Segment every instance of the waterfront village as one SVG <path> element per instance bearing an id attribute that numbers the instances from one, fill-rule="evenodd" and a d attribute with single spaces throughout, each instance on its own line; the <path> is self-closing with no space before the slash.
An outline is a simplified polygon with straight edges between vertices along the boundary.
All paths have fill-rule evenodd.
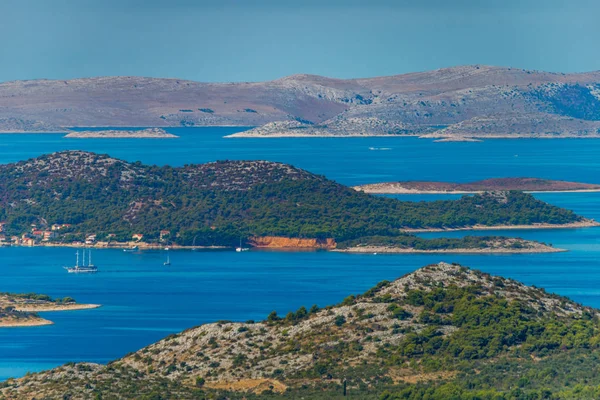
<path id="1" fill-rule="evenodd" d="M 169 242 L 170 234 L 170 230 L 160 230 L 158 240 L 146 241 L 144 233 L 135 233 L 129 237 L 125 237 L 112 233 L 107 234 L 102 237 L 94 233 L 85 235 L 85 240 L 69 240 L 69 236 L 76 236 L 71 233 L 72 224 L 54 224 L 47 226 L 39 226 L 32 223 L 30 231 L 17 235 L 7 235 L 7 222 L 0 222 L 0 246 L 82 246 L 105 247 L 127 247 L 131 246 L 152 247 L 159 246 Z"/>

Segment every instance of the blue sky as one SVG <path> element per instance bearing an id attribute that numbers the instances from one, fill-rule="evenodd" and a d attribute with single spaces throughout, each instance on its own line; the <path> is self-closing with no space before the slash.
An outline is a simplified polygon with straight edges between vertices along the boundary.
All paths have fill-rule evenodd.
<path id="1" fill-rule="evenodd" d="M 142 0 L 0 0 L 0 81 L 43 78 L 62 79 L 93 76 L 126 75 L 173 77 L 203 81 L 257 81 L 274 79 L 296 73 L 309 73 L 344 78 L 389 75 L 466 64 L 486 64 L 564 72 L 600 70 L 600 24 L 596 21 L 600 13 L 600 0 L 520 0 L 369 0 L 309 0 L 299 1 L 277 0 Z"/>

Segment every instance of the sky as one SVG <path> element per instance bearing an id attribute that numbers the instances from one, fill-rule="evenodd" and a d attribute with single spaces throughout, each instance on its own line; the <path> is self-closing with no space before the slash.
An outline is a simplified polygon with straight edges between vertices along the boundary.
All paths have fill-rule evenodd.
<path id="1" fill-rule="evenodd" d="M 82 77 L 128 75 L 177 78 L 211 82 L 272 80 L 300 72 L 340 78 L 349 78 L 391 75 L 468 64 L 483 64 L 559 72 L 582 72 L 600 69 L 600 22 L 600 0 L 335 0 L 0 0 L 0 81 L 32 79 L 66 79 Z"/>

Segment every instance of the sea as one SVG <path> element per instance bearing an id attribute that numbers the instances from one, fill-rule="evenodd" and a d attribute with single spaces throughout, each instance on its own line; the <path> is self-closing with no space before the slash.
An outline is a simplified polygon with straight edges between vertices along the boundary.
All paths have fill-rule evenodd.
<path id="1" fill-rule="evenodd" d="M 390 254 L 349 254 L 315 251 L 170 251 L 171 266 L 163 266 L 167 252 L 160 250 L 129 253 L 114 249 L 93 250 L 94 262 L 101 271 L 94 275 L 68 275 L 62 267 L 75 261 L 73 248 L 0 247 L 0 292 L 36 292 L 58 297 L 71 296 L 79 302 L 101 304 L 101 309 L 42 313 L 55 325 L 36 327 L 0 329 L 0 380 L 54 367 L 70 361 L 109 362 L 169 335 L 200 324 L 222 320 L 243 321 L 264 319 L 273 309 L 282 315 L 303 306 L 335 304 L 350 294 L 363 293 L 380 281 L 394 279 L 425 265 L 441 261 L 455 262 L 490 273 L 512 278 L 573 299 L 586 305 L 600 307 L 600 228 L 556 229 L 422 233 L 424 237 L 498 234 L 540 241 L 569 250 L 563 253 L 535 254 Z M 427 139 L 408 138 L 223 138 L 246 128 L 168 128 L 178 139 L 70 139 L 61 134 L 0 134 L 0 164 L 10 163 L 57 151 L 73 149 L 92 151 L 131 161 L 174 166 L 220 160 L 268 160 L 289 163 L 347 185 L 397 180 L 428 180 L 463 182 L 495 177 L 535 177 L 600 184 L 600 140 L 576 139 L 555 140 L 501 139 L 478 142 L 437 143 Z M 571 209 L 581 215 L 600 220 L 600 193 L 538 193 L 535 197 L 552 204 Z M 410 201 L 427 201 L 460 197 L 456 195 L 397 195 L 392 197 Z"/>

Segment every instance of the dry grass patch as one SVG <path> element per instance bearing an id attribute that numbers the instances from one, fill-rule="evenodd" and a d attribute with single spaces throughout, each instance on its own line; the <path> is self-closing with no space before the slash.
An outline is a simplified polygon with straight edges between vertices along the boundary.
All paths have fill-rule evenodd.
<path id="1" fill-rule="evenodd" d="M 457 375 L 457 371 L 441 371 L 428 373 L 422 372 L 416 372 L 413 370 L 406 368 L 393 368 L 389 370 L 387 375 L 396 383 L 404 382 L 405 383 L 415 384 L 421 382 L 427 382 L 452 379 Z"/>
<path id="2" fill-rule="evenodd" d="M 224 382 L 220 381 L 216 382 L 206 382 L 204 386 L 211 389 L 216 389 L 240 392 L 252 392 L 258 394 L 260 394 L 268 390 L 278 393 L 283 393 L 287 388 L 287 386 L 277 380 L 267 379 L 243 379 L 238 381 Z"/>

